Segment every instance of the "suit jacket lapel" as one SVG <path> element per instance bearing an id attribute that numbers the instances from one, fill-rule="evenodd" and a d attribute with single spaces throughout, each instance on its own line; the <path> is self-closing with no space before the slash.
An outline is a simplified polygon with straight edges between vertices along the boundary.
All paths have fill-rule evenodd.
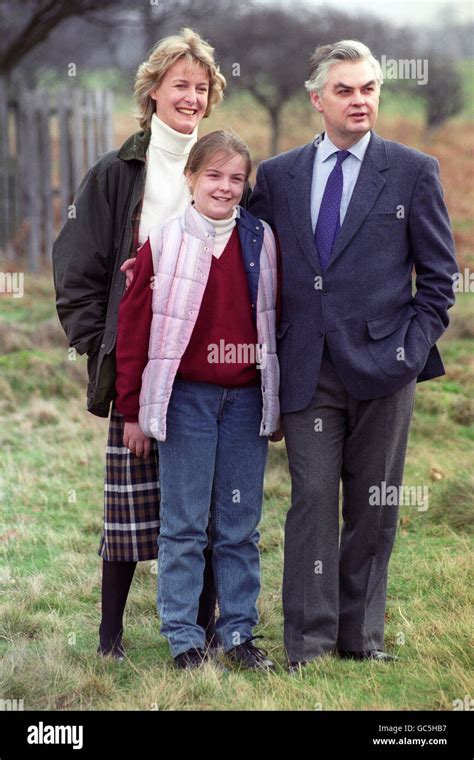
<path id="1" fill-rule="evenodd" d="M 357 232 L 376 201 L 385 184 L 385 180 L 380 173 L 388 167 L 385 147 L 383 139 L 376 134 L 372 133 L 352 195 L 341 229 L 337 237 L 328 266 L 328 270 L 343 251 Z"/>
<path id="2" fill-rule="evenodd" d="M 311 192 L 314 160 L 316 148 L 314 141 L 305 146 L 289 171 L 290 178 L 286 188 L 286 192 L 292 220 L 296 235 L 302 250 L 310 264 L 317 274 L 322 275 L 313 235 L 311 217 Z"/>

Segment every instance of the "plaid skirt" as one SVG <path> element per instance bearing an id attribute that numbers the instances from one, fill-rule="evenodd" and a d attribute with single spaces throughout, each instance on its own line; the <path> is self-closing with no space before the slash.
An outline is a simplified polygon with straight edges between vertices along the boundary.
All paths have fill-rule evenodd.
<path id="1" fill-rule="evenodd" d="M 104 524 L 98 553 L 104 559 L 110 561 L 143 561 L 157 558 L 157 543 L 160 523 L 159 518 L 160 492 L 159 488 L 158 451 L 156 441 L 152 438 L 150 453 L 147 459 L 136 457 L 123 444 L 124 418 L 116 409 L 112 407 L 106 452 L 104 495 Z"/>

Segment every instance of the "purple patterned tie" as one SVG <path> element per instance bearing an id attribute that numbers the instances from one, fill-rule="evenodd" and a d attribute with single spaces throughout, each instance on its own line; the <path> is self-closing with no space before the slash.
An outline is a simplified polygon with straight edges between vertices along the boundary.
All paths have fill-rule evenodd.
<path id="1" fill-rule="evenodd" d="M 336 153 L 336 163 L 327 180 L 317 221 L 314 238 L 320 261 L 322 270 L 326 271 L 332 252 L 335 241 L 340 228 L 340 208 L 343 186 L 342 162 L 351 154 L 346 150 L 341 150 Z"/>

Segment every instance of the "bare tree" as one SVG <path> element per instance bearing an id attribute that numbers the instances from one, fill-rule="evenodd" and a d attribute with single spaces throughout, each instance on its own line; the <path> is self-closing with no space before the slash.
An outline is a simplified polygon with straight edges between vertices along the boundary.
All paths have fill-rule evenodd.
<path id="1" fill-rule="evenodd" d="M 115 5 L 115 0 L 26 0 L 21 7 L 4 0 L 0 4 L 0 19 L 2 23 L 2 35 L 0 39 L 0 76 L 8 76 L 11 72 L 29 52 L 46 39 L 55 28 L 66 19 L 76 16 L 86 16 L 108 6 Z"/>
<path id="2" fill-rule="evenodd" d="M 452 61 L 438 56 L 432 56 L 429 60 L 428 83 L 421 90 L 426 106 L 426 127 L 429 134 L 437 128 L 447 119 L 459 113 L 462 109 L 464 101 L 461 78 Z"/>
<path id="3" fill-rule="evenodd" d="M 301 89 L 307 76 L 307 61 L 319 37 L 313 23 L 308 23 L 309 13 L 296 16 L 278 8 L 269 8 L 264 10 L 260 7 L 241 12 L 236 8 L 231 19 L 225 18 L 214 26 L 213 35 L 226 76 L 232 79 L 233 86 L 248 91 L 268 113 L 272 134 L 271 153 L 277 153 L 281 124 L 282 108 L 287 101 Z"/>
<path id="4" fill-rule="evenodd" d="M 282 111 L 285 104 L 298 93 L 303 93 L 304 82 L 308 77 L 308 60 L 316 46 L 350 38 L 359 39 L 369 46 L 375 54 L 398 55 L 413 51 L 413 37 L 404 30 L 394 29 L 378 20 L 365 16 L 354 17 L 332 8 L 316 12 L 295 3 L 289 10 L 276 7 L 248 6 L 244 8 L 237 6 L 226 16 L 214 22 L 210 30 L 226 75 L 232 79 L 233 86 L 248 91 L 267 111 L 271 127 L 271 151 L 274 155 L 278 150 Z"/>
<path id="5" fill-rule="evenodd" d="M 22 73 L 27 73 L 30 87 L 43 69 L 63 68 L 65 61 L 70 61 L 72 53 L 75 64 L 85 67 L 116 67 L 123 72 L 130 73 L 159 39 L 186 26 L 208 29 L 216 15 L 226 15 L 234 0 L 161 0 L 155 4 L 148 0 L 138 3 L 131 0 L 26 0 L 21 6 L 14 0 L 0 0 L 0 25 L 3 33 L 0 39 L 0 76 L 10 77 L 13 71 L 21 78 Z"/>
<path id="6" fill-rule="evenodd" d="M 213 29 L 213 20 L 217 17 L 227 18 L 235 4 L 234 0 L 189 0 L 161 0 L 158 4 L 144 3 L 140 12 L 146 41 L 146 51 L 150 50 L 159 38 L 177 31 L 180 26 L 187 26 L 202 31 Z M 245 2 L 240 4 L 245 7 Z"/>

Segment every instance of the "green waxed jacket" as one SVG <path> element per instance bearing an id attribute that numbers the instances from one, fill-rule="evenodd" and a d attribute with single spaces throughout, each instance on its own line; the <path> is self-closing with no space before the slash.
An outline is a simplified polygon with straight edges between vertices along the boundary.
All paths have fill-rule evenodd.
<path id="1" fill-rule="evenodd" d="M 125 277 L 120 271 L 120 266 L 130 255 L 132 240 L 132 215 L 143 194 L 145 179 L 145 158 L 151 131 L 142 131 L 131 136 L 118 151 L 112 151 L 102 156 L 88 172 L 81 183 L 74 201 L 75 217 L 67 220 L 53 246 L 53 265 L 57 313 L 70 344 L 80 353 L 88 355 L 88 374 L 87 409 L 98 416 L 107 417 L 114 394 L 115 368 L 115 345 L 119 306 L 125 284 Z"/>

